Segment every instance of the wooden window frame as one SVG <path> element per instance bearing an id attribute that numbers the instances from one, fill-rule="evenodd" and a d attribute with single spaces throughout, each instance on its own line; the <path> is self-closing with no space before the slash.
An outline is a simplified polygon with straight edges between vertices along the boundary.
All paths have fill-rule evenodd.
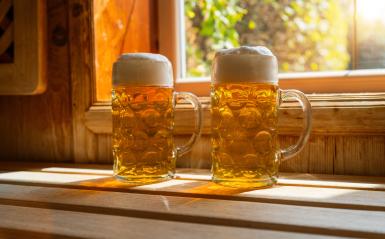
<path id="1" fill-rule="evenodd" d="M 385 78 L 383 74 L 376 74 L 369 76 L 362 71 L 360 76 L 357 72 L 350 72 L 358 75 L 346 76 L 345 72 L 338 76 L 325 76 L 316 78 L 312 76 L 290 79 L 293 76 L 281 78 L 281 88 L 296 88 L 307 92 L 308 78 L 312 80 L 313 86 L 326 92 L 341 83 L 341 79 L 349 78 L 349 84 L 343 89 L 350 89 L 360 93 L 309 94 L 308 97 L 311 101 L 313 113 L 313 125 L 312 134 L 331 135 L 385 135 L 385 93 L 361 93 L 367 91 L 385 91 Z M 103 162 L 103 159 L 96 159 L 97 150 L 108 150 L 102 145 L 98 145 L 98 135 L 112 134 L 111 102 L 98 102 L 95 96 L 95 74 L 93 43 L 93 27 L 92 0 L 70 0 L 71 9 L 69 22 L 70 36 L 71 77 L 74 148 L 74 154 L 75 162 Z M 289 135 L 298 135 L 301 130 L 302 113 L 296 102 L 285 103 L 280 111 L 284 117 L 280 124 L 280 134 Z M 207 95 L 209 84 L 204 78 L 202 82 L 181 82 L 176 79 L 176 90 L 191 91 L 204 97 L 200 97 L 204 112 L 204 134 L 210 134 L 210 101 Z M 190 133 L 192 128 L 191 116 L 193 109 L 189 105 L 182 103 L 176 108 L 175 125 L 175 135 L 185 135 Z M 178 53 L 175 49 L 176 38 L 173 33 L 167 35 L 174 35 L 169 41 L 164 42 L 166 29 L 160 31 L 160 53 L 166 55 L 174 64 L 174 74 L 177 75 Z M 163 26 L 169 19 L 169 11 L 175 11 L 175 0 L 164 1 L 160 0 L 163 4 L 159 4 L 159 24 Z M 202 93 L 198 93 L 199 86 L 203 89 Z M 306 82 L 302 87 L 300 82 Z M 367 87 L 372 84 L 372 88 Z"/>
<path id="2" fill-rule="evenodd" d="M 373 70 L 350 70 L 330 72 L 317 72 L 289 73 L 279 74 L 279 86 L 284 89 L 294 88 L 302 91 L 305 93 L 351 93 L 374 92 L 385 92 L 385 69 L 377 69 Z M 180 22 L 178 17 L 180 6 L 182 0 L 170 0 L 166 1 L 158 0 L 159 12 L 158 11 L 159 19 L 159 52 L 169 58 L 174 68 L 174 77 L 177 91 L 189 91 L 199 96 L 208 96 L 210 88 L 210 77 L 194 78 L 181 79 L 181 66 L 180 57 L 182 53 L 179 48 L 180 42 L 184 38 L 179 35 Z"/>

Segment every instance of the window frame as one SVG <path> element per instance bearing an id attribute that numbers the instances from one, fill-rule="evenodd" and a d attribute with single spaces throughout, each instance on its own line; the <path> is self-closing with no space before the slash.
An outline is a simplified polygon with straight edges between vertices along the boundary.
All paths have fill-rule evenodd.
<path id="1" fill-rule="evenodd" d="M 71 91 L 72 112 L 73 156 L 75 162 L 112 162 L 110 151 L 112 126 L 111 101 L 98 101 L 95 92 L 96 82 L 94 59 L 93 5 L 91 0 L 70 0 L 68 28 L 69 32 L 69 48 Z M 332 94 L 313 94 L 307 95 L 312 105 L 313 119 L 312 135 L 321 135 L 359 137 L 372 135 L 385 136 L 385 93 L 377 93 Z M 280 129 L 280 135 L 296 136 L 301 132 L 300 123 L 302 117 L 301 110 L 297 104 L 291 102 L 282 105 L 283 123 Z M 191 133 L 192 124 L 191 124 L 193 109 L 190 105 L 179 102 L 175 112 L 175 128 L 174 133 L 175 137 L 184 136 Z M 210 99 L 206 97 L 200 97 L 203 110 L 203 134 L 207 135 L 211 134 L 210 125 L 211 120 L 210 113 Z M 192 86 L 188 86 L 188 82 L 181 83 L 176 81 L 176 90 L 183 90 L 183 87 L 188 87 L 189 91 L 195 91 L 200 83 L 194 82 Z M 169 46 L 171 56 L 161 52 L 169 57 L 171 61 L 178 58 L 170 58 L 176 53 L 171 42 L 161 42 L 162 48 Z M 167 15 L 170 11 L 167 4 L 159 5 L 160 16 Z M 202 93 L 207 96 L 209 84 L 206 79 L 201 79 L 201 83 L 208 89 Z M 168 4 L 175 3 L 175 0 L 168 0 Z M 375 74 L 373 82 L 379 79 Z M 158 0 L 165 4 L 166 0 Z M 164 22 L 166 18 L 159 18 Z M 289 81 L 293 85 L 294 79 Z"/>
<path id="2" fill-rule="evenodd" d="M 351 70 L 327 72 L 314 72 L 292 73 L 285 73 L 279 74 L 279 84 L 280 88 L 285 89 L 294 88 L 302 91 L 305 93 L 351 93 L 374 92 L 385 92 L 385 69 L 369 69 L 367 70 Z M 210 77 L 192 78 L 181 78 L 183 64 L 181 64 L 182 57 L 184 53 L 180 43 L 185 40 L 180 31 L 183 27 L 183 22 L 179 21 L 179 14 L 184 14 L 180 11 L 183 5 L 182 0 L 158 0 L 158 29 L 159 53 L 168 57 L 172 63 L 176 89 L 179 91 L 189 91 L 199 96 L 208 96 L 210 89 Z"/>

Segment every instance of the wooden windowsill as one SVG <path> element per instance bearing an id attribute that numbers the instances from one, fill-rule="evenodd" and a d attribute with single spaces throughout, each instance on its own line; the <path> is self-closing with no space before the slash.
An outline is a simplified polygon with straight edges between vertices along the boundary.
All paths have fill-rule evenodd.
<path id="1" fill-rule="evenodd" d="M 385 177 L 359 177 L 338 175 L 282 174 L 276 186 L 267 189 L 246 191 L 219 186 L 209 181 L 209 172 L 205 170 L 181 169 L 177 172 L 176 179 L 155 184 L 139 186 L 133 186 L 114 180 L 110 165 L 37 164 L 2 162 L 0 166 L 0 214 L 0 234 L 4 237 L 34 237 L 93 238 L 97 237 L 120 238 L 152 238 L 156 237 L 179 238 L 205 238 L 213 236 L 220 238 L 254 238 L 258 236 L 264 238 L 317 238 L 321 236 L 379 238 L 385 238 Z"/>
<path id="2" fill-rule="evenodd" d="M 313 125 L 312 134 L 331 135 L 385 135 L 385 93 L 357 93 L 353 94 L 311 94 L 307 95 L 312 104 L 313 120 Z M 112 130 L 111 106 L 110 103 L 95 103 L 88 111 L 85 115 L 85 125 L 93 132 L 99 134 L 110 134 Z M 279 133 L 282 135 L 298 135 L 302 129 L 302 112 L 297 102 L 286 102 L 281 106 L 279 119 Z M 190 134 L 193 129 L 193 111 L 190 105 L 186 103 L 182 103 L 177 105 L 175 116 L 175 134 Z M 210 99 L 207 97 L 200 97 L 203 109 L 203 134 L 210 134 Z"/>
<path id="3" fill-rule="evenodd" d="M 297 89 L 305 93 L 315 93 L 319 94 L 336 93 L 349 93 L 372 92 L 385 92 L 385 69 L 374 69 L 372 70 L 355 70 L 326 72 L 313 72 L 291 73 L 283 73 L 279 74 L 279 86 L 283 89 Z M 210 90 L 210 77 L 200 77 L 202 78 L 180 79 L 176 81 L 176 89 L 179 91 L 190 91 L 199 96 L 204 96 L 209 94 Z"/>

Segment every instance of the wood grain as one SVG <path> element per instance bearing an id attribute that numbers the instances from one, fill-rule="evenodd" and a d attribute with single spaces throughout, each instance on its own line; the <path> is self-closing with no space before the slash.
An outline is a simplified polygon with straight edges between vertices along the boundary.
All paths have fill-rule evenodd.
<path id="1" fill-rule="evenodd" d="M 9 184 L 53 187 L 98 190 L 108 190 L 125 192 L 128 190 L 134 189 L 132 185 L 114 179 L 111 175 L 113 174 L 111 165 L 91 164 L 67 164 L 59 163 L 13 162 L 0 162 L 0 176 L 1 182 Z M 278 179 L 278 185 L 285 186 L 297 186 L 321 188 L 333 188 L 376 191 L 385 191 L 385 177 L 361 176 L 318 174 L 296 173 L 281 173 Z M 141 186 L 135 189 L 153 190 L 157 188 L 159 192 L 165 192 L 159 188 L 165 188 L 171 186 L 170 189 L 182 189 L 186 187 L 185 183 L 192 181 L 199 181 L 206 183 L 210 181 L 210 171 L 205 169 L 178 168 L 176 174 L 176 180 L 184 180 L 179 183 L 181 184 L 172 182 L 170 185 L 168 181 L 157 184 L 147 185 Z M 208 192 L 216 195 L 222 192 L 213 190 Z M 229 193 L 232 188 L 221 187 L 221 189 L 226 189 Z M 195 186 L 192 183 L 191 187 Z"/>
<path id="2" fill-rule="evenodd" d="M 73 145 L 74 157 L 74 162 L 95 162 L 97 158 L 97 136 L 88 130 L 83 123 L 84 119 L 84 114 L 92 104 L 95 97 L 94 71 L 93 67 L 94 61 L 91 42 L 92 38 L 92 29 L 91 25 L 92 19 L 92 5 L 90 1 L 71 0 L 69 3 L 69 26 L 70 48 L 70 56 L 71 88 L 70 92 L 72 104 Z"/>
<path id="3" fill-rule="evenodd" d="M 267 189 L 246 191 L 219 186 L 206 180 L 208 171 L 196 170 L 181 170 L 176 179 L 160 183 L 133 187 L 126 183 L 114 180 L 110 175 L 111 170 L 102 170 L 100 165 L 93 169 L 92 165 L 79 166 L 58 164 L 56 168 L 45 168 L 46 165 L 34 166 L 10 163 L 12 170 L 0 172 L 0 211 L 2 215 L 0 231 L 4 235 L 15 233 L 22 235 L 31 231 L 32 235 L 47 236 L 51 235 L 73 237 L 98 237 L 106 235 L 117 237 L 132 235 L 142 238 L 154 237 L 153 232 L 166 234 L 170 237 L 180 237 L 182 232 L 192 236 L 213 236 L 226 237 L 238 233 L 237 238 L 256 236 L 289 238 L 294 237 L 312 238 L 312 236 L 383 238 L 385 234 L 385 204 L 383 200 L 385 193 L 385 178 L 301 174 L 287 174 L 279 179 L 278 186 Z M 8 164 L 2 163 L 0 169 L 7 170 Z M 152 231 L 144 230 L 151 225 Z M 39 220 L 32 220 L 38 216 Z"/>
<path id="4" fill-rule="evenodd" d="M 336 94 L 314 95 L 309 96 L 313 106 L 313 126 L 312 135 L 304 149 L 298 156 L 282 163 L 280 171 L 291 172 L 352 174 L 359 175 L 385 175 L 385 156 L 384 152 L 385 126 L 385 108 L 384 93 L 371 93 L 369 94 Z M 183 156 L 177 163 L 178 167 L 211 168 L 210 143 L 210 108 L 209 97 L 200 98 L 203 108 L 203 134 L 189 154 Z M 295 102 L 287 102 L 281 107 L 280 113 L 279 127 L 281 147 L 286 147 L 295 143 L 301 128 L 302 115 L 300 110 Z M 106 141 L 112 131 L 111 114 L 111 107 L 107 104 L 96 104 L 90 108 L 85 117 L 87 128 L 96 133 L 103 133 Z M 192 129 L 193 121 L 193 113 L 189 105 L 183 103 L 177 104 L 175 115 L 175 131 L 177 145 L 187 140 Z M 99 158 L 110 158 L 111 153 L 107 151 L 105 155 Z M 349 143 L 352 139 L 356 143 Z"/>
<path id="5" fill-rule="evenodd" d="M 112 66 L 114 62 L 120 54 L 130 52 L 156 52 L 156 41 L 155 37 L 156 33 L 154 9 L 154 0 L 115 0 L 101 1 L 93 1 L 94 11 L 94 39 L 96 89 L 96 97 L 97 101 L 106 101 L 111 99 Z"/>
<path id="6" fill-rule="evenodd" d="M 59 210 L 40 208 L 13 206 L 6 206 L 0 205 L 0 211 L 3 216 L 1 220 L 0 236 L 7 238 L 87 238 L 136 238 L 151 239 L 159 237 L 159 235 L 165 235 L 169 238 L 196 238 L 198 234 L 200 238 L 236 238 L 243 239 L 254 238 L 258 236 L 266 238 L 336 238 L 302 233 L 292 233 L 262 229 L 239 228 L 191 223 L 139 218 L 124 216 L 104 215 L 88 213 L 81 213 L 69 210 Z"/>
<path id="7" fill-rule="evenodd" d="M 67 19 L 68 9 L 65 1 L 56 0 L 47 2 L 47 16 L 51 20 L 47 22 L 47 32 L 48 32 L 46 44 L 48 48 L 47 75 L 49 79 L 48 87 L 45 93 L 37 96 L 0 96 L 0 133 L 1 137 L 0 142 L 1 160 L 15 160 L 48 161 L 54 162 L 59 161 L 70 161 L 73 159 L 72 154 L 72 138 L 70 98 L 69 95 L 70 86 L 68 44 L 68 35 L 66 34 L 68 30 Z M 57 38 L 63 39 L 61 44 L 57 44 Z"/>
<path id="8" fill-rule="evenodd" d="M 377 137 L 351 137 L 345 136 L 347 137 L 337 137 L 336 140 L 338 147 L 336 150 L 335 173 L 340 174 L 363 175 L 385 175 L 385 137 L 375 136 Z"/>
<path id="9" fill-rule="evenodd" d="M 86 112 L 97 100 L 105 100 L 110 98 L 111 82 L 111 69 L 112 63 L 122 51 L 148 51 L 153 49 L 152 33 L 150 25 L 153 26 L 152 5 L 152 0 L 138 1 L 124 1 L 114 0 L 93 2 L 89 1 L 72 0 L 70 3 L 70 10 L 69 18 L 71 46 L 70 48 L 71 66 L 71 92 L 72 100 L 73 126 L 74 144 L 73 146 L 75 162 L 110 162 L 111 155 L 110 150 L 110 139 L 103 136 L 98 136 L 89 130 L 85 125 Z M 115 47 L 106 47 L 111 45 L 111 41 L 106 41 L 104 34 L 107 34 L 107 39 L 110 39 Z M 123 9 L 130 9 L 130 12 L 120 11 Z M 118 29 L 126 27 L 127 32 Z M 103 81 L 104 83 L 99 85 L 99 81 Z"/>
<path id="10" fill-rule="evenodd" d="M 368 94 L 338 94 L 308 95 L 312 105 L 312 117 L 313 121 L 312 134 L 323 135 L 385 135 L 385 98 L 385 94 L 378 93 Z M 280 107 L 279 114 L 279 131 L 281 135 L 299 135 L 302 130 L 302 112 L 297 102 L 287 102 Z M 96 133 L 112 133 L 112 127 L 111 108 L 110 103 L 93 105 L 86 114 L 86 124 L 89 129 Z M 176 134 L 188 134 L 193 131 L 194 117 L 194 113 L 190 105 L 186 103 L 179 103 L 175 115 L 175 128 Z M 203 109 L 203 134 L 211 134 L 210 100 L 208 97 L 201 97 L 200 99 Z"/>
<path id="11" fill-rule="evenodd" d="M 385 235 L 384 222 L 385 212 L 360 209 L 353 210 L 312 206 L 303 206 L 286 204 L 239 201 L 231 200 L 203 199 L 192 197 L 163 196 L 159 195 L 146 195 L 130 193 L 128 198 L 126 193 L 114 192 L 101 192 L 85 190 L 50 189 L 35 187 L 10 186 L 6 188 L 5 192 L 0 199 L 1 204 L 9 206 L 23 206 L 29 208 L 48 209 L 61 211 L 65 216 L 65 212 L 72 212 L 76 215 L 84 215 L 84 213 L 92 213 L 94 217 L 115 216 L 122 218 L 135 218 L 184 223 L 196 223 L 207 225 L 225 226 L 234 228 L 267 229 L 275 231 L 326 235 L 333 236 L 357 236 L 375 238 Z M 350 223 L 345 222 L 348 217 Z"/>

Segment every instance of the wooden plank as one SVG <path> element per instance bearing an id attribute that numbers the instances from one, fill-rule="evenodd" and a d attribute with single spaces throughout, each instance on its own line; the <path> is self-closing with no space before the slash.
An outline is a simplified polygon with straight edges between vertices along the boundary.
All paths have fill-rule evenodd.
<path id="1" fill-rule="evenodd" d="M 7 188 L 28 191 L 28 187 L 35 188 L 49 188 L 57 190 L 69 190 L 76 189 L 92 191 L 129 193 L 149 195 L 168 196 L 174 196 L 191 198 L 200 197 L 198 198 L 229 200 L 266 203 L 282 205 L 311 206 L 310 207 L 345 209 L 373 211 L 385 211 L 384 191 L 362 190 L 342 188 L 306 186 L 278 186 L 262 190 L 254 190 L 248 191 L 220 186 L 207 181 L 189 180 L 176 180 L 149 185 L 138 186 L 134 187 L 126 184 L 114 181 L 109 177 L 93 175 L 50 175 L 52 178 L 48 181 L 43 180 L 40 173 L 40 177 L 35 173 L 29 173 L 23 172 L 19 174 L 9 174 L 4 177 L 8 178 L 5 181 L 3 176 L 0 182 L 5 191 L 4 194 L 7 193 Z M 15 178 L 22 174 L 31 178 L 30 182 L 23 182 Z M 1 197 L 8 197 L 0 193 Z M 16 194 L 10 192 L 10 195 Z"/>
<path id="2" fill-rule="evenodd" d="M 380 176 L 385 175 L 385 137 L 378 136 L 374 137 L 360 137 L 342 136 L 336 138 L 336 156 L 334 169 L 337 174 L 366 175 Z"/>
<path id="3" fill-rule="evenodd" d="M 31 96 L 0 96 L 0 133 L 3 137 L 0 138 L 0 160 L 47 161 L 55 162 L 72 161 L 73 157 L 72 150 L 71 103 L 70 105 L 69 90 L 70 80 L 69 76 L 68 33 L 67 19 L 68 9 L 65 1 L 54 0 L 56 1 L 47 1 L 47 15 L 50 20 L 42 25 L 47 24 L 48 35 L 46 43 L 48 48 L 47 75 L 49 82 L 48 87 L 45 93 L 41 95 Z M 29 17 L 30 13 L 25 15 Z"/>
<path id="4" fill-rule="evenodd" d="M 191 168 L 195 169 L 199 168 L 203 168 L 207 169 L 211 168 L 211 141 L 210 136 L 205 135 L 201 136 L 194 146 L 193 146 L 191 151 L 184 155 L 178 158 L 176 163 L 177 167 L 184 168 Z M 189 135 L 178 135 L 174 138 L 176 146 L 181 146 L 187 142 L 191 136 Z"/>
<path id="5" fill-rule="evenodd" d="M 97 150 L 98 148 L 97 157 L 97 162 L 102 163 L 113 163 L 112 148 L 112 140 L 110 136 L 111 135 L 102 134 L 98 134 L 97 137 L 97 143 L 98 141 Z"/>
<path id="6" fill-rule="evenodd" d="M 340 92 L 350 93 L 375 92 L 383 93 L 385 86 L 385 75 L 383 69 L 373 70 L 372 68 L 367 70 L 355 70 L 331 72 L 314 72 L 292 73 L 284 73 L 278 74 L 279 82 L 279 87 L 282 89 L 296 89 L 306 93 L 312 94 L 327 93 L 325 94 L 336 93 L 339 95 L 344 95 Z M 199 96 L 205 96 L 209 95 L 210 89 L 210 77 L 203 77 L 198 82 L 190 81 L 181 81 L 177 82 L 176 87 L 179 91 L 189 91 Z M 341 82 L 350 82 L 347 84 L 341 84 Z"/>
<path id="7" fill-rule="evenodd" d="M 94 190 L 111 191 L 151 193 L 152 192 L 162 194 L 162 193 L 190 196 L 195 195 L 211 197 L 213 195 L 232 196 L 234 193 L 240 196 L 237 200 L 249 200 L 253 201 L 257 198 L 263 197 L 272 199 L 271 195 L 277 195 L 278 199 L 294 202 L 298 201 L 323 202 L 327 205 L 336 204 L 358 205 L 365 206 L 381 205 L 385 202 L 381 199 L 385 194 L 376 192 L 385 192 L 385 178 L 327 175 L 297 174 L 284 174 L 279 178 L 278 185 L 270 189 L 253 191 L 247 192 L 230 188 L 221 187 L 211 183 L 208 170 L 180 170 L 177 174 L 177 180 L 174 180 L 156 184 L 137 187 L 133 187 L 128 184 L 118 181 L 110 176 L 113 170 L 98 166 L 95 170 L 91 165 L 83 166 L 83 168 L 61 167 L 52 167 L 55 165 L 46 165 L 48 166 L 40 170 L 36 168 L 31 171 L 24 171 L 4 172 L 0 174 L 0 182 L 24 185 L 34 185 L 51 187 L 85 189 Z M 348 198 L 351 196 L 356 199 Z M 300 191 L 305 193 L 299 194 Z"/>
<path id="8" fill-rule="evenodd" d="M 309 151 L 308 160 L 308 173 L 317 173 L 334 174 L 334 167 L 333 169 L 334 164 L 336 147 L 335 146 L 335 137 L 329 136 L 314 136 L 309 138 L 308 144 L 304 147 Z"/>
<path id="9" fill-rule="evenodd" d="M 290 159 L 283 161 L 280 166 L 280 171 L 289 172 L 309 172 L 308 167 L 309 167 L 308 162 L 309 154 L 310 154 L 308 145 L 306 145 L 304 149 L 296 156 Z M 280 142 L 280 146 L 282 149 L 290 146 L 295 144 L 297 142 L 298 138 L 299 137 L 291 136 L 280 136 L 279 138 Z M 311 139 L 313 138 L 312 136 Z"/>
<path id="10" fill-rule="evenodd" d="M 119 192 L 105 192 L 85 190 L 46 188 L 27 186 L 3 185 L 0 194 L 0 204 L 7 205 L 70 211 L 103 215 L 145 218 L 153 218 L 168 221 L 175 221 L 191 223 L 198 223 L 260 229 L 266 229 L 291 232 L 295 232 L 334 236 L 348 236 L 374 238 L 380 238 L 385 236 L 385 203 L 381 200 L 382 210 L 373 210 L 369 211 L 363 208 L 346 209 L 321 207 L 310 205 L 306 206 L 263 202 L 256 202 L 210 199 L 202 199 L 194 197 L 183 197 L 156 195 L 130 194 Z M 385 192 L 373 192 L 382 194 L 383 199 Z"/>
<path id="11" fill-rule="evenodd" d="M 92 38 L 93 34 L 91 25 L 92 19 L 92 1 L 71 0 L 68 3 L 70 7 L 69 16 L 70 57 L 71 87 L 70 93 L 71 97 L 72 105 L 73 145 L 74 157 L 75 162 L 97 162 L 97 137 L 84 126 L 84 115 L 87 110 L 92 104 L 95 98 L 94 93 L 94 61 L 92 44 Z"/>
<path id="12" fill-rule="evenodd" d="M 152 239 L 160 236 L 170 238 L 238 238 L 242 239 L 259 237 L 268 238 L 335 238 L 337 237 L 328 237 L 303 233 L 284 232 L 277 230 L 254 229 L 212 225 L 208 225 L 184 222 L 167 221 L 154 217 L 157 215 L 148 214 L 155 218 L 136 218 L 124 215 L 122 216 L 108 215 L 95 211 L 95 213 L 79 212 L 75 211 L 71 206 L 65 206 L 58 209 L 49 209 L 43 208 L 38 204 L 31 204 L 26 206 L 18 206 L 0 205 L 1 219 L 0 236 L 8 238 L 116 238 L 145 238 Z"/>
<path id="13" fill-rule="evenodd" d="M 72 180 L 70 176 L 82 177 L 81 180 L 89 180 L 88 175 L 95 175 L 104 176 L 108 182 L 109 181 L 114 182 L 115 180 L 111 177 L 112 173 L 112 165 L 90 164 L 69 164 L 47 163 L 4 162 L 0 162 L 0 169 L 3 173 L 22 172 L 36 173 L 29 176 L 24 176 L 21 173 L 17 180 L 24 182 L 34 182 L 31 176 L 36 175 L 36 178 L 40 178 L 40 182 L 55 183 L 53 176 L 67 177 L 68 180 L 78 181 L 80 180 Z M 375 190 L 385 191 L 385 177 L 361 176 L 336 175 L 320 174 L 292 173 L 287 173 L 281 172 L 278 181 L 278 185 L 282 185 L 318 187 L 327 187 L 352 189 Z M 176 176 L 177 179 L 189 180 L 208 181 L 210 180 L 210 171 L 206 169 L 184 169 L 178 168 Z M 120 187 L 125 187 L 126 183 L 120 183 L 117 181 L 109 186 Z M 0 178 L 4 179 L 4 174 L 0 174 Z M 105 186 L 110 184 L 103 185 L 102 182 L 99 186 Z"/>

